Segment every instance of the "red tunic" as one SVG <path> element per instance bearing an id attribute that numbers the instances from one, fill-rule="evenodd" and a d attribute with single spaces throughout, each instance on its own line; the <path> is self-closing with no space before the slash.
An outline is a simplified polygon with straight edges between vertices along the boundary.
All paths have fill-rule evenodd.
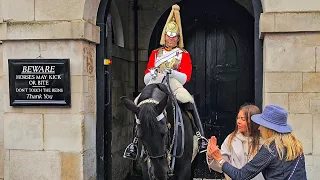
<path id="1" fill-rule="evenodd" d="M 182 54 L 182 56 L 180 64 L 177 70 L 178 71 L 182 73 L 186 74 L 187 78 L 186 82 L 189 82 L 191 78 L 192 70 L 192 63 L 189 52 L 183 51 Z M 145 71 L 145 74 L 149 73 L 150 71 L 148 70 L 154 68 L 155 60 L 157 54 L 159 50 L 157 49 L 155 50 L 153 50 L 149 58 L 149 61 L 147 67 Z"/>

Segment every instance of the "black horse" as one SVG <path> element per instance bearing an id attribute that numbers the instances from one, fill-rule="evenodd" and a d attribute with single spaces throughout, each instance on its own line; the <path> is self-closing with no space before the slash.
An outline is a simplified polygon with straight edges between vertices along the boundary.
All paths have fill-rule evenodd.
<path id="1" fill-rule="evenodd" d="M 151 179 L 166 180 L 170 177 L 173 179 L 184 180 L 189 180 L 191 175 L 191 168 L 193 152 L 193 136 L 194 134 L 190 118 L 192 118 L 187 112 L 183 104 L 180 104 L 183 122 L 179 123 L 179 124 L 183 123 L 183 129 L 175 129 L 174 112 L 170 94 L 165 84 L 160 83 L 158 84 L 151 84 L 146 86 L 142 91 L 138 100 L 137 105 L 131 100 L 126 97 L 122 97 L 121 99 L 124 103 L 127 109 L 131 110 L 135 115 L 137 124 L 136 128 L 137 136 L 143 144 L 144 150 L 144 156 L 140 157 L 142 164 L 142 168 L 143 176 L 145 180 Z M 172 156 L 173 148 L 176 142 L 176 157 Z M 174 143 L 173 141 L 176 134 L 177 137 Z M 172 169 L 172 164 L 174 164 L 174 169 Z"/>

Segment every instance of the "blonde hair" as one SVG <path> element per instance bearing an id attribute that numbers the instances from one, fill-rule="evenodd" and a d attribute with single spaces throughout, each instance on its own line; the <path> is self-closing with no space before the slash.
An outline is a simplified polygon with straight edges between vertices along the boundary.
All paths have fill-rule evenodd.
<path id="1" fill-rule="evenodd" d="M 296 159 L 299 155 L 303 153 L 303 148 L 302 144 L 296 137 L 293 133 L 279 133 L 271 129 L 264 127 L 265 129 L 265 133 L 264 133 L 266 137 L 265 140 L 265 146 L 269 149 L 267 150 L 271 151 L 270 146 L 271 143 L 274 142 L 277 150 L 277 152 L 281 160 L 284 158 L 285 151 L 286 149 L 286 161 L 290 161 Z"/>
<path id="2" fill-rule="evenodd" d="M 247 128 L 249 136 L 253 139 L 252 140 L 250 144 L 249 142 L 249 153 L 250 157 L 253 157 L 257 153 L 260 148 L 260 137 L 261 137 L 258 129 L 259 127 L 259 125 L 250 120 L 252 115 L 261 113 L 260 109 L 256 106 L 251 104 L 247 104 L 247 103 L 243 105 L 242 105 L 239 110 L 238 112 L 243 111 L 245 111 L 244 112 L 246 116 Z M 235 129 L 230 135 L 228 142 L 229 147 L 233 146 L 232 145 L 232 141 L 238 132 L 238 129 L 237 124 Z"/>

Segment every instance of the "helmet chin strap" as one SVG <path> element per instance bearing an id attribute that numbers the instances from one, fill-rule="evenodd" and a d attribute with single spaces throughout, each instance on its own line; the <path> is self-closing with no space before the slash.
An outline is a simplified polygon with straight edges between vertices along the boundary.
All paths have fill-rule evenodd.
<path id="1" fill-rule="evenodd" d="M 167 44 L 164 46 L 166 50 L 170 50 L 174 49 L 178 47 L 177 43 L 178 44 L 177 42 L 175 45 L 176 46 L 171 47 L 167 46 Z"/>
<path id="2" fill-rule="evenodd" d="M 177 48 L 177 46 L 171 47 L 165 46 L 166 51 L 167 50 L 171 50 Z"/>

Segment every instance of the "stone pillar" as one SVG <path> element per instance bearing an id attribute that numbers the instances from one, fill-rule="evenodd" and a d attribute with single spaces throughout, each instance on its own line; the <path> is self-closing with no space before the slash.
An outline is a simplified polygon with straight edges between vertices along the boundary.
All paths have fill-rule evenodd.
<path id="1" fill-rule="evenodd" d="M 37 179 L 41 178 L 52 179 L 88 179 L 95 176 L 95 100 L 95 44 L 84 41 L 76 40 L 32 40 L 28 41 L 4 41 L 4 75 L 1 82 L 1 87 L 6 87 L 3 89 L 4 101 L 4 139 L 6 174 L 6 179 Z M 7 59 L 20 58 L 35 58 L 40 55 L 44 58 L 70 58 L 71 66 L 71 108 L 49 108 L 39 107 L 34 108 L 22 107 L 14 108 L 9 106 L 8 77 Z"/>
<path id="2" fill-rule="evenodd" d="M 4 87 L 0 86 L 0 179 L 4 179 L 4 132 L 3 134 L 4 130 L 3 126 L 4 124 L 4 118 L 3 95 L 3 88 Z M 0 84 L 2 84 L 3 78 L 3 60 L 2 41 L 0 41 Z"/>
<path id="3" fill-rule="evenodd" d="M 289 110 L 289 123 L 293 126 L 294 132 L 302 142 L 306 156 L 306 163 L 308 179 L 317 179 L 320 170 L 320 166 L 318 162 L 320 159 L 320 134 L 318 130 L 320 127 L 320 52 L 320 25 L 319 21 L 320 17 L 320 1 L 310 0 L 297 0 L 293 1 L 287 0 L 263 0 L 263 6 L 264 12 L 261 16 L 260 25 L 261 38 L 264 38 L 264 105 L 269 104 L 278 104 Z"/>
<path id="4" fill-rule="evenodd" d="M 3 0 L 2 6 L 4 11 L 0 15 L 0 134 L 0 179 L 48 179 L 52 180 L 95 179 L 96 175 L 96 113 L 96 88 L 96 67 L 96 45 L 99 41 L 99 29 L 95 24 L 95 17 L 89 15 L 96 14 L 99 0 L 85 1 L 76 0 L 64 1 L 37 0 L 33 1 Z M 20 59 L 49 58 L 70 58 L 71 108 L 50 107 L 11 107 L 9 103 L 8 59 Z M 93 7 L 84 12 L 84 7 Z"/>

